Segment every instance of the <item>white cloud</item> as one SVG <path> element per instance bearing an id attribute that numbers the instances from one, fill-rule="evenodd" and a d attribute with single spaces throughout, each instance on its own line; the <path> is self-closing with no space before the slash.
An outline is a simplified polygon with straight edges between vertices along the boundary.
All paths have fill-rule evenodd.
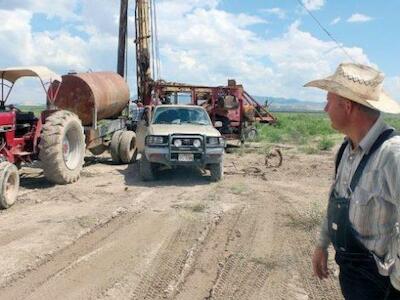
<path id="1" fill-rule="evenodd" d="M 310 11 L 317 10 L 321 9 L 324 5 L 325 4 L 325 0 L 302 0 L 303 5 Z"/>
<path id="2" fill-rule="evenodd" d="M 0 26 L 0 64 L 2 67 L 9 66 L 13 64 L 22 64 L 25 62 L 30 65 L 33 51 L 32 38 L 31 34 L 30 21 L 33 13 L 18 9 L 13 11 L 5 10 L 0 10 L 0 18 L 2 21 L 2 26 Z"/>
<path id="3" fill-rule="evenodd" d="M 347 22 L 352 23 L 354 23 L 359 22 L 357 23 L 363 22 L 367 22 L 373 20 L 373 18 L 369 16 L 357 13 L 356 13 L 347 19 Z"/>
<path id="4" fill-rule="evenodd" d="M 399 103 L 400 101 L 400 76 L 393 76 L 391 77 L 387 77 L 384 82 L 384 85 L 385 89 L 388 93 L 390 95 L 396 99 Z"/>
<path id="5" fill-rule="evenodd" d="M 337 17 L 331 21 L 330 25 L 334 25 L 340 22 L 341 18 L 339 17 Z"/>
<path id="6" fill-rule="evenodd" d="M 0 8 L 3 10 L 14 10 L 18 9 L 30 11 L 32 13 L 42 13 L 46 15 L 50 18 L 58 17 L 62 20 L 73 19 L 77 19 L 77 15 L 75 14 L 75 10 L 78 4 L 78 0 L 56 0 L 58 1 L 50 0 L 15 0 L 11 1 L 5 0 L 0 0 Z"/>
<path id="7" fill-rule="evenodd" d="M 91 35 L 96 34 L 118 35 L 119 13 L 119 1 L 99 0 L 94 1 L 92 0 L 82 0 L 82 5 L 80 17 L 82 24 L 82 29 L 86 32 Z M 134 7 L 129 7 L 129 9 L 133 14 L 134 10 Z M 133 5 L 133 1 L 129 1 L 129 5 Z"/>
<path id="8" fill-rule="evenodd" d="M 250 27 L 255 24 L 265 24 L 265 30 L 269 29 L 268 23 L 260 17 L 247 14 L 234 14 L 218 9 L 218 0 L 164 0 L 157 2 L 159 40 L 163 79 L 194 84 L 217 85 L 225 84 L 228 78 L 235 78 L 238 83 L 242 83 L 248 92 L 255 95 L 290 97 L 312 100 L 323 100 L 325 96 L 322 92 L 301 87 L 307 81 L 325 76 L 333 72 L 337 64 L 347 59 L 343 52 L 334 42 L 319 40 L 311 34 L 301 30 L 300 23 L 296 22 L 291 25 L 284 34 L 273 39 L 266 39 L 252 31 Z M 119 3 L 106 6 L 109 1 L 103 0 L 96 1 L 86 0 L 81 3 L 79 21 L 74 20 L 66 29 L 54 32 L 34 32 L 31 27 L 32 12 L 20 9 L 11 11 L 0 10 L 0 19 L 4 21 L 0 31 L 0 63 L 2 67 L 21 64 L 44 64 L 64 75 L 71 68 L 78 71 L 97 70 L 115 70 L 116 64 Z M 133 95 L 136 89 L 135 77 L 133 11 L 131 6 L 130 11 L 130 25 L 128 81 Z M 350 47 L 345 50 L 357 61 L 363 63 L 370 63 L 362 48 Z M 70 27 L 84 31 L 86 36 L 77 36 L 68 31 Z M 310 6 L 316 8 L 317 2 L 308 1 Z M 319 1 L 321 7 L 325 1 Z"/>
<path id="9" fill-rule="evenodd" d="M 262 9 L 261 11 L 266 13 L 269 14 L 276 15 L 278 18 L 283 19 L 286 17 L 286 13 L 283 9 L 275 7 L 275 8 L 266 9 Z"/>
<path id="10" fill-rule="evenodd" d="M 189 13 L 183 14 L 173 20 L 165 13 L 160 18 L 160 38 L 163 70 L 162 75 L 166 80 L 198 84 L 217 85 L 224 84 L 227 78 L 233 78 L 242 83 L 251 94 L 303 98 L 314 100 L 324 100 L 321 95 L 311 89 L 302 88 L 303 84 L 309 80 L 327 75 L 335 69 L 338 63 L 348 60 L 343 52 L 334 42 L 318 40 L 309 33 L 301 31 L 299 23 L 294 23 L 282 37 L 271 40 L 266 40 L 249 30 L 248 25 L 253 22 L 238 22 L 239 17 L 216 9 L 197 9 Z M 347 52 L 359 62 L 368 62 L 368 59 L 361 48 L 346 48 Z M 261 22 L 257 17 L 247 16 L 245 19 Z"/>
<path id="11" fill-rule="evenodd" d="M 300 24 L 296 22 L 289 27 L 288 31 L 282 37 L 266 42 L 266 54 L 272 63 L 274 76 L 267 81 L 274 84 L 272 90 L 265 90 L 263 94 L 307 99 L 314 100 L 324 100 L 324 94 L 308 88 L 301 88 L 302 85 L 311 80 L 324 77 L 333 72 L 338 64 L 343 61 L 349 60 L 340 48 L 338 48 L 334 42 L 320 40 L 310 34 L 299 29 Z M 369 60 L 361 48 L 344 48 L 357 62 L 364 63 L 369 63 Z"/>

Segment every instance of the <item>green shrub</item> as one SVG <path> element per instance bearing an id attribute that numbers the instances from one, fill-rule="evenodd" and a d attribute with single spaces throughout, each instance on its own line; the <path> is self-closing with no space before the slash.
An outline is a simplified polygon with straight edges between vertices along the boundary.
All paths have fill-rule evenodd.
<path id="1" fill-rule="evenodd" d="M 335 144 L 334 141 L 333 141 L 326 136 L 323 136 L 321 140 L 319 141 L 318 145 L 318 149 L 323 151 L 330 150 L 334 145 Z"/>
<path id="2" fill-rule="evenodd" d="M 264 125 L 259 125 L 258 129 L 260 133 L 260 140 L 272 143 L 287 143 L 291 144 L 304 145 L 309 143 L 317 137 L 320 136 L 330 136 L 336 132 L 331 128 L 329 118 L 323 113 L 275 113 L 278 119 L 278 123 L 274 126 Z"/>
<path id="3" fill-rule="evenodd" d="M 385 122 L 386 122 L 391 126 L 393 126 L 396 130 L 400 130 L 400 117 L 396 115 L 385 115 L 384 118 Z"/>

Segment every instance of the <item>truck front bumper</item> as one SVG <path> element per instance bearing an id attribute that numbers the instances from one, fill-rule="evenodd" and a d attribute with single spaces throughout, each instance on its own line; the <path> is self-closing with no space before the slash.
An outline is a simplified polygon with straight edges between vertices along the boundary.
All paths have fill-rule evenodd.
<path id="1" fill-rule="evenodd" d="M 191 151 L 177 151 L 171 152 L 169 147 L 146 147 L 144 155 L 145 155 L 148 161 L 165 165 L 170 166 L 189 166 L 196 165 L 194 166 L 204 167 L 210 164 L 214 164 L 222 162 L 224 153 L 224 148 L 222 147 L 205 148 L 205 151 L 189 152 Z M 190 160 L 187 160 L 189 156 Z"/>

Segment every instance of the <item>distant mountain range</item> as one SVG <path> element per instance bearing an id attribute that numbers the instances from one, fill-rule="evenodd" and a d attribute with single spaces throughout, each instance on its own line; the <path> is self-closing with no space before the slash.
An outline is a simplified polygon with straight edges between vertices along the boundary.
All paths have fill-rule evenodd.
<path id="1" fill-rule="evenodd" d="M 323 111 L 326 102 L 317 102 L 307 101 L 291 98 L 272 97 L 264 96 L 252 96 L 259 104 L 264 105 L 266 104 L 266 100 L 268 100 L 269 110 L 273 111 L 292 112 L 310 111 L 312 112 Z M 44 105 L 26 105 L 22 103 L 16 105 L 25 109 L 32 109 L 33 108 L 38 109 L 44 109 Z"/>
<path id="2" fill-rule="evenodd" d="M 307 101 L 291 98 L 270 97 L 266 96 L 252 96 L 256 101 L 263 105 L 264 105 L 267 99 L 270 111 L 323 111 L 326 102 L 317 102 Z"/>

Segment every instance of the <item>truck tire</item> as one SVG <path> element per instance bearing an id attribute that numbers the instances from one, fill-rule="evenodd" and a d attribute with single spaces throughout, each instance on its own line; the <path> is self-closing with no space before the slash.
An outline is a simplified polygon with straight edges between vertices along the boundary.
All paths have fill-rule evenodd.
<path id="1" fill-rule="evenodd" d="M 215 182 L 223 179 L 223 164 L 221 161 L 220 163 L 212 164 L 209 165 L 209 169 L 211 174 L 210 180 Z"/>
<path id="2" fill-rule="evenodd" d="M 147 160 L 147 159 L 144 153 L 143 153 L 141 158 L 139 161 L 139 172 L 140 178 L 144 181 L 153 181 L 155 178 L 155 169 L 153 164 Z"/>
<path id="3" fill-rule="evenodd" d="M 65 110 L 61 110 L 54 113 L 47 118 L 43 127 L 39 145 L 39 159 L 41 160 L 45 177 L 51 182 L 58 184 L 66 184 L 74 182 L 78 180 L 84 163 L 85 145 L 85 138 L 81 122 L 77 115 L 71 112 Z"/>
<path id="4" fill-rule="evenodd" d="M 5 161 L 0 163 L 0 209 L 6 209 L 13 205 L 17 198 L 19 187 L 19 175 L 17 167 L 13 164 L 7 161 Z"/>
<path id="5" fill-rule="evenodd" d="M 124 131 L 119 130 L 113 133 L 110 145 L 110 150 L 112 161 L 117 164 L 120 164 L 121 162 L 119 151 L 121 136 L 123 132 Z"/>
<path id="6" fill-rule="evenodd" d="M 136 134 L 132 131 L 125 131 L 121 134 L 120 138 L 119 149 L 119 155 L 121 162 L 127 164 L 132 163 L 136 161 L 137 152 L 136 143 Z"/>

